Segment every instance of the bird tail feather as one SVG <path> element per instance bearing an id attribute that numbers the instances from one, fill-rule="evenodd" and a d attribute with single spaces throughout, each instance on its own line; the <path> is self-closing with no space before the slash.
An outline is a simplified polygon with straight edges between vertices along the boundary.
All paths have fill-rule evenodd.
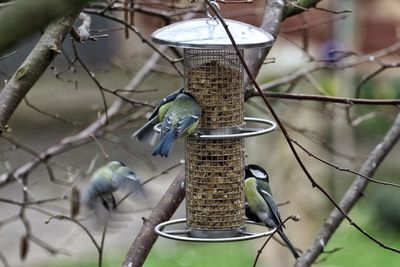
<path id="1" fill-rule="evenodd" d="M 133 132 L 132 138 L 136 138 L 139 142 L 150 144 L 152 146 L 154 146 L 157 140 L 158 134 L 154 129 L 154 126 L 157 124 L 158 120 L 158 116 L 156 116 L 150 120 L 141 128 L 134 133 Z"/>
<path id="2" fill-rule="evenodd" d="M 296 259 L 300 257 L 300 256 L 297 251 L 297 250 L 292 244 L 285 234 L 284 234 L 282 229 L 278 229 L 277 232 L 286 245 L 292 253 L 295 258 Z"/>
<path id="3" fill-rule="evenodd" d="M 153 151 L 152 155 L 155 156 L 155 155 L 159 155 L 162 157 L 168 157 L 170 151 L 172 147 L 173 142 L 176 137 L 177 133 L 177 129 L 176 128 L 172 128 L 171 130 L 167 132 L 160 142 L 155 148 Z"/>

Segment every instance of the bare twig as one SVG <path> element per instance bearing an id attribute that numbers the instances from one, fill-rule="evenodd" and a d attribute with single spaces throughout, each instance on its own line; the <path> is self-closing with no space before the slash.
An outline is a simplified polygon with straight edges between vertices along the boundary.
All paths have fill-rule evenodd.
<path id="1" fill-rule="evenodd" d="M 261 254 L 268 243 L 272 237 L 273 239 L 276 232 L 277 232 L 277 228 L 276 228 L 263 244 L 257 252 L 256 258 L 255 259 L 253 263 L 253 267 L 256 267 L 258 260 Z M 288 216 L 283 222 L 283 226 L 290 218 L 290 220 L 297 221 L 299 220 L 299 216 L 297 215 L 290 215 L 292 216 Z M 286 245 L 282 243 L 279 243 L 282 245 L 286 247 Z"/>
<path id="2" fill-rule="evenodd" d="M 54 183 L 62 185 L 69 185 L 71 184 L 66 181 L 62 180 L 56 178 L 52 169 L 52 168 L 48 162 L 47 158 L 43 157 L 37 152 L 33 149 L 19 142 L 10 136 L 4 134 L 0 136 L 0 137 L 6 140 L 12 144 L 17 148 L 19 148 L 29 153 L 37 158 L 45 167 L 49 176 L 50 180 Z M 19 177 L 15 176 L 15 178 L 21 182 L 22 177 Z"/>
<path id="3" fill-rule="evenodd" d="M 386 106 L 384 105 L 396 106 L 400 106 L 400 100 L 396 99 L 366 99 L 354 98 L 340 97 L 321 95 L 300 94 L 290 93 L 268 92 L 263 92 L 267 97 L 284 99 L 293 100 L 316 101 L 321 102 L 333 103 L 349 105 L 378 105 Z M 249 91 L 246 95 L 247 98 L 256 97 L 254 96 L 259 96 L 258 92 L 254 91 Z"/>
<path id="4" fill-rule="evenodd" d="M 298 142 L 296 140 L 292 139 L 290 140 L 305 152 L 311 157 L 323 163 L 336 169 L 340 171 L 347 172 L 356 175 L 365 179 L 373 183 L 389 186 L 400 188 L 400 185 L 395 183 L 388 182 L 377 180 L 362 174 L 362 173 L 354 171 L 348 168 L 343 168 L 328 161 L 312 153 Z"/>
<path id="5" fill-rule="evenodd" d="M 396 68 L 400 67 L 400 63 L 399 62 L 396 62 L 392 63 L 380 63 L 380 67 L 371 73 L 363 77 L 362 79 L 356 87 L 356 91 L 355 96 L 357 98 L 359 98 L 361 93 L 361 88 L 370 80 L 387 69 L 390 68 Z"/>
<path id="6" fill-rule="evenodd" d="M 88 11 L 86 12 L 97 15 L 108 19 L 119 23 L 123 25 L 132 31 L 140 38 L 142 42 L 146 43 L 149 47 L 160 54 L 163 58 L 167 60 L 180 76 L 184 76 L 181 70 L 177 67 L 175 63 L 181 61 L 179 60 L 177 61 L 171 58 L 160 50 L 161 49 L 157 47 L 141 34 L 141 32 L 134 26 L 129 24 L 123 20 L 120 19 L 114 16 L 98 12 Z"/>
<path id="7" fill-rule="evenodd" d="M 295 264 L 296 267 L 305 267 L 311 265 L 323 251 L 325 246 L 341 223 L 346 217 L 342 212 L 335 208 L 324 221 L 323 225 L 317 234 L 312 245 L 301 257 Z M 396 119 L 391 128 L 380 143 L 376 145 L 362 166 L 359 172 L 360 173 L 365 176 L 372 177 L 373 175 L 384 159 L 398 141 L 400 137 L 400 113 Z M 362 177 L 358 176 L 354 181 L 342 198 L 339 204 L 343 211 L 349 212 L 359 199 L 368 184 L 368 180 Z M 388 247 L 375 238 L 363 232 L 364 235 L 366 235 L 380 246 L 384 248 Z M 348 222 L 358 229 L 358 226 L 351 221 Z M 398 249 L 391 248 L 393 249 L 389 249 L 398 252 Z"/>
<path id="8" fill-rule="evenodd" d="M 100 247 L 98 258 L 98 267 L 102 267 L 102 262 L 104 252 L 104 248 L 106 233 L 107 232 L 109 216 L 107 214 L 103 228 L 102 234 L 101 238 Z"/>
<path id="9" fill-rule="evenodd" d="M 100 245 L 97 242 L 93 236 L 87 228 L 77 220 L 67 216 L 63 215 L 57 215 L 51 217 L 45 222 L 46 224 L 50 223 L 53 219 L 62 220 L 67 220 L 72 222 L 80 227 L 85 232 L 92 242 L 93 244 L 96 248 L 99 253 L 100 253 L 101 249 Z"/>
<path id="10" fill-rule="evenodd" d="M 61 118 L 59 114 L 53 114 L 45 111 L 37 107 L 30 102 L 28 101 L 27 97 L 24 97 L 24 101 L 27 106 L 32 109 L 38 112 L 39 113 L 52 118 L 63 123 L 73 125 L 80 125 L 81 123 L 74 121 L 69 121 L 63 118 Z"/>
<path id="11" fill-rule="evenodd" d="M 4 266 L 5 267 L 9 267 L 11 266 L 8 262 L 7 258 L 5 256 L 1 251 L 0 253 L 0 260 Z"/>
<path id="12" fill-rule="evenodd" d="M 13 51 L 9 53 L 2 56 L 0 56 L 0 61 L 9 57 L 15 54 L 16 52 L 17 51 Z"/>
<path id="13" fill-rule="evenodd" d="M 274 235 L 277 231 L 277 230 L 276 228 L 273 232 L 266 240 L 257 252 L 257 254 L 252 266 L 255 267 L 256 267 L 258 260 L 263 250 L 271 239 L 272 239 Z"/>
<path id="14" fill-rule="evenodd" d="M 305 67 L 293 73 L 266 83 L 261 85 L 261 89 L 264 91 L 267 91 L 273 88 L 295 81 L 301 78 L 307 74 L 318 70 L 329 69 L 342 69 L 354 67 L 362 64 L 369 63 L 377 61 L 381 57 L 389 55 L 399 50 L 400 48 L 400 42 L 397 42 L 388 47 L 369 54 L 359 56 L 355 58 L 342 58 L 338 61 L 332 62 L 316 62 Z"/>

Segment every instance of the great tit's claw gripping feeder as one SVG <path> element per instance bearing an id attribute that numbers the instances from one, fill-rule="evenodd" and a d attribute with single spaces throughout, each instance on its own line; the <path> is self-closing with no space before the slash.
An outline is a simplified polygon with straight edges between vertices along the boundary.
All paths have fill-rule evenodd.
<path id="1" fill-rule="evenodd" d="M 244 108 L 243 67 L 222 24 L 208 13 L 208 18 L 201 18 L 178 22 L 162 28 L 152 34 L 153 41 L 160 44 L 183 48 L 184 54 L 184 87 L 186 91 L 193 95 L 202 108 L 202 113 L 199 125 L 193 134 L 186 138 L 185 147 L 186 195 L 186 209 L 187 219 L 176 220 L 163 223 L 157 226 L 155 230 L 159 235 L 169 238 L 187 241 L 213 242 L 233 241 L 251 239 L 267 235 L 274 232 L 252 233 L 246 232 L 246 222 L 244 214 L 244 193 L 243 189 L 244 169 L 244 142 L 243 138 L 268 133 L 275 129 L 276 125 L 272 121 L 253 118 L 244 118 Z M 226 19 L 225 21 L 241 53 L 246 49 L 267 47 L 272 45 L 274 38 L 268 33 L 254 26 L 240 22 Z M 250 121 L 263 124 L 265 128 L 246 128 L 246 121 Z M 182 230 L 166 230 L 167 226 L 186 223 Z M 155 130 L 159 130 L 156 125 Z"/>

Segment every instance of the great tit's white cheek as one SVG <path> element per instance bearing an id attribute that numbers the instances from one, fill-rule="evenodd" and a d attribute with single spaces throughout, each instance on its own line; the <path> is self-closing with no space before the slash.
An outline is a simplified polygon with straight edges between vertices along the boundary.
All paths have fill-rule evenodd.
<path id="1" fill-rule="evenodd" d="M 261 171 L 253 169 L 250 169 L 250 170 L 254 177 L 262 179 L 265 179 L 266 178 L 266 174 Z"/>

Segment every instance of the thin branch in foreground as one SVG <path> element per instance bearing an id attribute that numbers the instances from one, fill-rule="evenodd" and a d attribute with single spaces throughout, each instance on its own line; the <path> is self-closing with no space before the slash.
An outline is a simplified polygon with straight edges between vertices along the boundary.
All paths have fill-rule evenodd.
<path id="1" fill-rule="evenodd" d="M 53 216 L 46 220 L 45 223 L 46 224 L 50 223 L 53 219 L 62 220 L 67 220 L 72 222 L 79 226 L 85 232 L 92 242 L 93 244 L 96 248 L 99 253 L 100 253 L 101 249 L 100 245 L 97 242 L 93 236 L 87 228 L 81 223 L 77 220 L 73 218 L 63 215 L 55 215 L 57 216 Z"/>
<path id="2" fill-rule="evenodd" d="M 16 52 L 16 50 L 11 52 L 7 54 L 5 54 L 5 55 L 0 57 L 0 61 L 5 59 L 15 54 Z"/>
<path id="3" fill-rule="evenodd" d="M 4 266 L 5 267 L 11 267 L 11 266 L 8 261 L 4 254 L 0 251 L 0 260 Z"/>
<path id="4" fill-rule="evenodd" d="M 58 249 L 55 248 L 45 242 L 36 236 L 31 233 L 30 232 L 29 239 L 31 241 L 40 247 L 44 249 L 50 253 L 51 255 L 55 255 L 62 254 L 67 256 L 71 256 L 70 255 L 68 252 Z"/>
<path id="5" fill-rule="evenodd" d="M 338 170 L 344 172 L 350 173 L 356 175 L 365 179 L 373 183 L 400 188 L 400 185 L 395 183 L 382 181 L 378 180 L 372 178 L 362 174 L 362 173 L 354 171 L 348 168 L 343 168 L 328 161 L 320 157 L 319 157 L 312 153 L 303 146 L 293 139 L 290 140 L 305 152 L 311 157 L 321 162 Z"/>
<path id="6" fill-rule="evenodd" d="M 400 63 L 398 62 L 394 62 L 396 63 L 381 63 L 379 68 L 374 71 L 371 73 L 363 77 L 362 79 L 356 87 L 355 98 L 359 98 L 360 96 L 362 87 L 369 81 L 376 76 L 384 71 L 389 68 L 396 68 L 400 67 Z"/>
<path id="7" fill-rule="evenodd" d="M 339 210 L 334 208 L 324 222 L 321 228 L 314 239 L 313 243 L 295 264 L 295 267 L 307 267 L 314 263 L 318 256 L 323 252 L 326 245 L 334 233 L 346 217 Z M 371 177 L 400 138 L 400 113 L 399 113 L 394 123 L 381 142 L 375 146 L 369 156 L 360 169 L 359 173 Z M 362 195 L 365 189 L 368 184 L 368 180 L 358 176 L 347 190 L 339 204 L 342 210 L 349 212 Z M 386 248 L 387 246 L 379 242 L 375 241 L 381 247 Z M 350 222 L 350 224 L 357 228 L 357 226 Z"/>
<path id="8" fill-rule="evenodd" d="M 104 108 L 105 121 L 105 125 L 109 123 L 109 119 L 107 111 L 108 110 L 107 101 L 103 90 L 104 88 L 97 79 L 94 74 L 86 65 L 80 57 L 79 57 L 76 45 L 74 40 L 71 40 L 75 58 L 80 64 L 86 72 L 87 72 L 89 76 L 96 85 L 100 92 Z"/>
<path id="9" fill-rule="evenodd" d="M 273 232 L 267 239 L 260 248 L 257 252 L 256 258 L 255 259 L 253 263 L 253 267 L 256 267 L 258 261 L 261 254 L 268 243 L 271 239 L 271 238 L 275 238 L 274 236 L 277 231 L 277 227 Z M 284 225 L 289 219 L 295 221 L 299 221 L 300 219 L 301 218 L 297 215 L 289 215 L 283 222 Z M 286 245 L 278 242 L 280 244 L 286 247 Z"/>
<path id="10" fill-rule="evenodd" d="M 328 255 L 323 258 L 319 260 L 315 261 L 315 264 L 318 264 L 326 261 L 330 256 L 339 251 L 343 249 L 343 247 L 339 247 L 335 248 L 331 250 L 324 251 L 321 253 L 326 254 Z"/>
<path id="11" fill-rule="evenodd" d="M 157 47 L 151 42 L 141 34 L 141 33 L 135 26 L 131 25 L 123 20 L 120 19 L 114 16 L 99 12 L 91 11 L 86 10 L 87 13 L 89 13 L 97 15 L 116 22 L 126 27 L 133 32 L 140 38 L 143 43 L 145 43 L 152 49 L 158 53 L 165 59 L 169 62 L 172 67 L 176 70 L 179 75 L 183 77 L 183 74 L 181 70 L 177 67 L 175 63 L 180 62 L 180 59 L 176 60 L 169 58 L 169 56 L 164 53 Z"/>
<path id="12" fill-rule="evenodd" d="M 277 229 L 274 230 L 274 231 L 267 239 L 261 247 L 257 252 L 257 254 L 252 266 L 255 267 L 256 267 L 258 260 L 263 250 L 271 239 L 272 239 L 274 235 L 277 231 Z"/>
<path id="13" fill-rule="evenodd" d="M 3 133 L 0 137 L 6 140 L 17 148 L 21 149 L 37 158 L 44 166 L 45 167 L 49 177 L 50 181 L 56 184 L 67 186 L 71 184 L 70 183 L 66 181 L 58 179 L 55 176 L 52 168 L 48 161 L 48 159 L 44 158 L 37 152 L 32 148 L 25 145 L 19 142 L 12 137 L 4 134 Z M 20 183 L 22 182 L 21 178 L 15 177 L 18 181 Z M 25 188 L 27 188 L 28 187 L 23 187 L 26 192 Z"/>
<path id="14" fill-rule="evenodd" d="M 39 113 L 52 118 L 63 123 L 71 125 L 81 125 L 83 124 L 75 121 L 69 121 L 63 118 L 61 118 L 59 114 L 53 114 L 45 111 L 37 107 L 30 102 L 28 100 L 26 96 L 24 99 L 25 104 L 30 108 L 38 112 Z"/>
<path id="15" fill-rule="evenodd" d="M 290 100 L 313 101 L 341 104 L 350 105 L 363 105 L 394 106 L 400 106 L 400 99 L 367 99 L 357 98 L 339 97 L 323 95 L 301 94 L 290 93 L 270 92 L 263 92 L 267 97 L 274 98 L 286 99 Z M 253 97 L 260 96 L 257 91 L 248 91 L 246 94 L 246 99 Z"/>

